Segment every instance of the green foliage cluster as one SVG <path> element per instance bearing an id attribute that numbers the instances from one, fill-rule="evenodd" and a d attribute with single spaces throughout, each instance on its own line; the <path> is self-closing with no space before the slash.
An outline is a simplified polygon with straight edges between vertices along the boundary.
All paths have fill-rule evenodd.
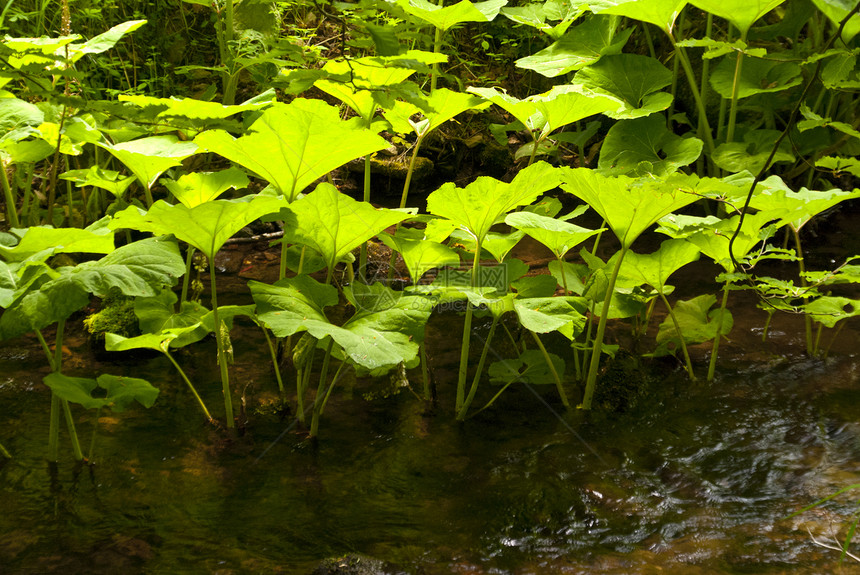
<path id="1" fill-rule="evenodd" d="M 150 349 L 164 353 L 191 391 L 208 421 L 217 422 L 171 352 L 215 334 L 224 401 L 224 424 L 235 426 L 230 375 L 233 318 L 247 317 L 265 332 L 282 398 L 295 398 L 299 420 L 312 411 L 309 433 L 315 437 L 328 399 L 345 369 L 374 377 L 421 367 L 424 399 L 433 397 L 424 347 L 425 324 L 439 306 L 458 306 L 465 317 L 453 410 L 458 420 L 468 418 L 485 374 L 496 390 L 485 397 L 487 409 L 510 385 L 552 384 L 566 408 L 575 385 L 582 409 L 591 409 L 601 363 L 618 348 L 604 342 L 608 320 L 631 320 L 644 335 L 657 302 L 667 308 L 649 355 L 678 355 L 692 380 L 697 376 L 687 345 L 713 342 L 707 379 L 713 380 L 720 342 L 732 329 L 729 293 L 752 288 L 765 308 L 806 314 L 808 353 L 821 354 L 821 333 L 860 313 L 860 301 L 831 294 L 834 286 L 859 282 L 855 255 L 833 270 L 807 269 L 800 233 L 813 218 L 860 193 L 850 185 L 858 175 L 858 8 L 839 1 L 666 0 L 508 3 L 502 0 L 444 5 L 418 0 L 321 4 L 184 0 L 134 8 L 133 18 L 96 34 L 73 33 L 76 20 L 55 23 L 42 10 L 6 9 L 3 18 L 37 34 L 0 41 L 0 173 L 8 231 L 0 235 L 0 340 L 35 332 L 52 368 L 51 458 L 56 460 L 60 412 L 65 413 L 75 455 L 82 459 L 69 403 L 122 410 L 134 399 L 149 407 L 158 393 L 150 383 L 104 374 L 95 379 L 65 376 L 61 356 L 64 323 L 95 296 L 131 298 L 141 335 L 106 334 L 107 350 Z M 512 156 L 509 182 L 483 175 L 462 186 L 450 180 L 428 195 L 425 215 L 409 203 L 411 176 L 421 148 L 456 117 L 492 113 L 487 138 L 523 137 Z M 210 62 L 171 62 L 210 81 L 193 99 L 167 93 L 157 65 L 146 81 L 106 84 L 98 70 L 129 71 L 105 62 L 134 50 L 132 39 L 161 23 L 166 9 L 207 21 L 217 58 Z M 236 233 L 261 218 L 282 228 L 279 279 L 272 284 L 250 282 L 251 306 L 219 306 L 215 255 Z M 409 166 L 398 210 L 372 205 L 370 158 L 393 140 L 410 143 Z M 671 275 L 705 255 L 722 268 L 713 292 L 672 303 Z M 402 292 L 368 275 L 366 243 L 377 237 L 404 260 L 411 285 Z M 553 253 L 548 275 L 528 276 L 528 266 L 509 253 L 527 235 Z M 349 162 L 364 159 L 363 197 L 358 201 L 336 188 L 331 174 Z M 208 307 L 188 294 L 195 253 L 205 256 L 210 282 Z M 273 338 L 284 338 L 296 372 L 294 395 L 284 387 Z M 762 277 L 755 265 L 773 259 L 798 262 L 795 279 Z M 668 237 L 653 254 L 637 252 L 639 237 L 653 229 Z M 475 316 L 488 317 L 491 326 L 480 351 L 471 344 Z M 491 357 L 497 327 L 510 338 L 514 357 Z M 486 85 L 497 69 L 522 80 L 515 89 Z M 543 339 L 556 331 L 570 346 L 562 355 L 548 351 Z M 593 230 L 571 222 L 590 208 L 604 223 Z M 793 241 L 791 248 L 770 241 L 783 228 Z M 586 151 L 599 141 L 597 164 L 591 168 Z M 54 351 L 41 333 L 56 325 Z M 611 234 L 619 248 L 611 252 L 600 239 Z M 126 17 L 133 8 L 102 1 Z M 564 214 L 558 194 L 578 207 Z M 335 269 L 343 269 L 348 280 L 335 283 Z M 171 48 L 157 44 L 162 58 Z M 59 254 L 82 258 L 61 262 Z"/>

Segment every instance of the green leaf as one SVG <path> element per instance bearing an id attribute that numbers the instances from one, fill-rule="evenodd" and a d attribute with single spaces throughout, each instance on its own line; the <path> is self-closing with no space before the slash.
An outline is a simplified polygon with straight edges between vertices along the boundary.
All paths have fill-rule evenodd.
<path id="1" fill-rule="evenodd" d="M 585 314 L 586 304 L 584 298 L 572 297 L 539 297 L 523 299 L 518 298 L 513 301 L 515 311 L 522 326 L 535 333 L 548 333 L 557 330 L 571 340 L 578 336 L 584 328 L 586 320 Z"/>
<path id="2" fill-rule="evenodd" d="M 273 285 L 248 282 L 257 307 L 258 317 L 278 338 L 306 331 L 319 340 L 330 336 L 354 363 L 368 370 L 386 371 L 402 362 L 409 362 L 417 356 L 419 342 L 423 339 L 423 329 L 432 308 L 433 300 L 422 296 L 404 295 L 380 284 L 368 286 L 357 284 L 345 289 L 345 293 L 356 308 L 356 313 L 342 326 L 332 325 L 324 315 L 323 308 L 337 303 L 337 289 L 304 276 L 282 279 Z"/>
<path id="3" fill-rule="evenodd" d="M 694 176 L 674 175 L 664 180 L 642 179 L 635 179 L 624 176 L 609 178 L 586 168 L 565 169 L 562 173 L 562 189 L 580 198 L 598 212 L 625 248 L 629 248 L 636 239 L 649 227 L 666 215 L 698 200 L 698 196 L 692 194 L 699 179 Z"/>
<path id="4" fill-rule="evenodd" d="M 54 372 L 42 378 L 43 382 L 60 398 L 69 402 L 81 405 L 88 409 L 93 409 L 103 407 L 108 403 L 105 398 L 95 398 L 90 394 L 97 386 L 96 380 L 88 378 L 69 377 L 58 372 Z"/>
<path id="5" fill-rule="evenodd" d="M 827 62 L 821 72 L 821 80 L 825 87 L 832 90 L 834 89 L 855 90 L 860 88 L 860 73 L 857 69 L 857 57 L 855 53 L 849 53 L 843 52 Z"/>
<path id="6" fill-rule="evenodd" d="M 853 158 L 829 156 L 821 158 L 816 161 L 816 167 L 822 167 L 832 171 L 837 174 L 840 172 L 844 171 L 856 177 L 860 178 L 860 160 Z"/>
<path id="7" fill-rule="evenodd" d="M 400 254 L 409 272 L 413 283 L 417 283 L 423 275 L 430 269 L 451 266 L 460 266 L 460 255 L 449 247 L 439 243 L 421 238 L 409 233 L 414 231 L 407 228 L 401 228 L 395 236 L 382 232 L 379 236 L 383 243 Z"/>
<path id="8" fill-rule="evenodd" d="M 126 228 L 152 232 L 157 235 L 172 233 L 178 238 L 194 246 L 209 258 L 213 257 L 226 241 L 245 226 L 264 215 L 278 211 L 285 204 L 282 198 L 262 195 L 251 198 L 244 198 L 236 200 L 214 200 L 190 208 L 183 204 L 172 205 L 162 200 L 157 201 L 147 212 L 142 212 L 136 207 L 132 206 L 116 214 L 110 224 L 111 229 Z"/>
<path id="9" fill-rule="evenodd" d="M 706 37 L 699 39 L 687 39 L 676 42 L 676 46 L 687 48 L 698 48 L 702 47 L 706 49 L 702 57 L 704 59 L 711 59 L 735 52 L 741 52 L 747 56 L 762 58 L 768 55 L 765 48 L 749 48 L 746 42 L 739 40 L 732 42 L 719 41 Z"/>
<path id="10" fill-rule="evenodd" d="M 306 275 L 300 275 L 293 278 L 285 278 L 272 285 L 254 281 L 247 282 L 257 308 L 257 317 L 278 337 L 287 337 L 299 332 L 308 330 L 308 326 L 329 325 L 323 309 L 338 304 L 338 290 L 333 286 L 320 283 Z"/>
<path id="11" fill-rule="evenodd" d="M 8 132 L 24 126 L 30 126 L 37 127 L 45 121 L 44 113 L 35 105 L 20 99 L 12 97 L 13 98 L 0 98 L 0 132 L 5 137 Z"/>
<path id="12" fill-rule="evenodd" d="M 722 324 L 719 330 L 721 335 L 729 335 L 733 326 L 733 318 L 729 309 L 722 310 L 722 319 L 720 323 L 721 312 L 719 308 L 709 312 L 710 308 L 716 303 L 716 296 L 709 294 L 705 294 L 687 301 L 677 301 L 674 307 L 674 314 L 680 328 L 680 335 L 676 329 L 671 317 L 667 317 L 660 325 L 656 340 L 657 344 L 656 356 L 671 354 L 670 343 L 680 347 L 681 336 L 686 344 L 694 344 L 712 340 L 717 336 L 718 326 Z"/>
<path id="13" fill-rule="evenodd" d="M 632 54 L 606 55 L 595 63 L 577 72 L 574 78 L 574 83 L 590 91 L 611 97 L 619 102 L 621 107 L 615 110 L 605 112 L 607 116 L 617 119 L 630 119 L 646 116 L 668 108 L 672 101 L 672 94 L 658 91 L 672 84 L 672 72 L 654 58 Z"/>
<path id="14" fill-rule="evenodd" d="M 672 215 L 661 221 L 662 226 L 656 230 L 676 238 L 685 238 L 697 246 L 701 252 L 712 259 L 729 273 L 735 270 L 729 252 L 729 241 L 735 232 L 740 218 L 736 216 L 716 221 L 712 218 L 701 218 L 688 216 L 682 217 Z M 741 261 L 774 230 L 774 226 L 768 226 L 787 212 L 783 208 L 745 215 L 740 232 L 733 243 L 733 253 L 736 260 Z"/>
<path id="15" fill-rule="evenodd" d="M 290 243 L 298 243 L 309 246 L 321 254 L 331 268 L 348 253 L 384 230 L 410 217 L 407 213 L 385 209 L 376 209 L 367 203 L 357 201 L 343 194 L 330 184 L 322 182 L 313 192 L 294 202 L 282 211 L 286 221 L 283 241 Z"/>
<path id="16" fill-rule="evenodd" d="M 113 289 L 130 296 L 155 296 L 163 285 L 172 285 L 185 271 L 184 262 L 179 254 L 176 242 L 157 238 L 150 238 L 132 243 L 117 249 L 100 260 L 85 262 L 73 267 L 69 266 L 53 270 L 41 263 L 29 280 L 22 281 L 15 293 L 14 300 L 0 317 L 0 339 L 15 337 L 31 331 L 44 328 L 69 316 L 89 303 L 90 293 L 104 298 Z"/>
<path id="17" fill-rule="evenodd" d="M 290 201 L 294 201 L 300 192 L 320 177 L 351 160 L 388 147 L 389 143 L 379 136 L 364 129 L 355 122 L 341 120 L 338 109 L 319 100 L 297 98 L 287 105 L 277 104 L 267 109 L 249 128 L 249 133 L 237 139 L 222 130 L 204 131 L 195 140 L 199 145 L 248 169 L 269 182 Z"/>
<path id="18" fill-rule="evenodd" d="M 102 374 L 97 379 L 98 386 L 107 390 L 106 405 L 116 412 L 124 411 L 135 400 L 148 409 L 153 406 L 160 391 L 144 379 L 119 376 L 107 374 Z"/>
<path id="19" fill-rule="evenodd" d="M 780 92 L 801 84 L 802 80 L 801 68 L 794 63 L 754 58 L 746 58 L 743 64 L 740 77 L 738 81 L 738 99 L 746 98 L 758 94 Z M 724 98 L 731 99 L 733 91 L 736 62 L 736 56 L 725 56 L 712 71 L 710 78 L 711 87 Z"/>
<path id="20" fill-rule="evenodd" d="M 567 289 L 574 294 L 581 295 L 585 292 L 585 282 L 590 274 L 589 266 L 564 261 L 560 264 L 557 260 L 549 262 L 548 269 L 550 273 L 556 281 L 558 286 L 567 286 Z"/>
<path id="21" fill-rule="evenodd" d="M 0 246 L 0 254 L 7 262 L 21 262 L 36 257 L 43 260 L 52 255 L 62 253 L 85 253 L 106 254 L 111 252 L 115 249 L 113 232 L 105 228 L 94 226 L 85 229 L 71 228 L 55 228 L 47 226 L 40 226 L 28 228 L 21 230 L 13 230 L 20 239 L 14 247 Z"/>
<path id="22" fill-rule="evenodd" d="M 505 223 L 521 230 L 531 237 L 545 246 L 553 252 L 557 258 L 563 258 L 567 252 L 590 237 L 606 229 L 591 230 L 554 218 L 527 212 L 516 212 L 508 215 L 505 219 Z"/>
<path id="23" fill-rule="evenodd" d="M 482 109 L 490 105 L 474 95 L 454 91 L 443 88 L 439 88 L 428 96 L 422 95 L 413 99 L 409 104 L 402 103 L 384 112 L 384 116 L 400 131 L 400 128 L 408 124 L 417 135 L 422 138 L 446 122 L 465 111 Z M 419 112 L 423 115 L 423 119 L 418 121 L 412 120 L 412 116 Z"/>
<path id="24" fill-rule="evenodd" d="M 670 33 L 679 14 L 686 4 L 687 0 L 591 0 L 588 5 L 594 13 L 618 15 L 653 24 L 665 32 Z"/>
<path id="25" fill-rule="evenodd" d="M 251 101 L 236 105 L 223 105 L 218 103 L 190 98 L 160 98 L 149 96 L 120 94 L 117 99 L 121 102 L 127 102 L 145 109 L 150 108 L 158 111 L 155 117 L 160 120 L 172 121 L 178 119 L 187 121 L 194 125 L 203 125 L 206 121 L 219 120 L 225 119 L 242 112 L 258 110 L 271 105 L 274 98 L 261 101 Z"/>
<path id="26" fill-rule="evenodd" d="M 435 27 L 445 31 L 458 24 L 466 22 L 485 22 L 493 20 L 507 0 L 491 0 L 474 3 L 464 0 L 452 5 L 443 7 L 432 3 L 427 0 L 399 0 L 398 4 L 408 13 L 430 23 Z"/>
<path id="27" fill-rule="evenodd" d="M 752 24 L 776 7 L 782 4 L 785 0 L 690 0 L 690 3 L 701 9 L 731 22 L 741 33 L 741 37 L 745 38 Z"/>
<path id="28" fill-rule="evenodd" d="M 838 25 L 847 15 L 850 10 L 854 7 L 855 3 L 851 0 L 812 0 L 815 5 L 834 25 Z M 860 31 L 860 15 L 855 14 L 847 23 L 842 32 L 842 39 L 847 45 Z"/>
<path id="29" fill-rule="evenodd" d="M 86 169 L 72 170 L 65 172 L 59 176 L 62 179 L 74 182 L 77 187 L 92 186 L 101 188 L 108 191 L 117 198 L 121 198 L 130 185 L 136 180 L 135 176 L 122 177 L 119 172 L 102 169 L 98 164 Z"/>
<path id="30" fill-rule="evenodd" d="M 744 133 L 743 142 L 724 143 L 718 146 L 712 157 L 715 164 L 722 169 L 731 172 L 741 172 L 746 170 L 752 173 L 757 173 L 761 171 L 781 133 L 775 130 L 754 130 Z M 795 158 L 788 140 L 784 138 L 771 163 L 786 162 L 793 162 Z"/>
<path id="31" fill-rule="evenodd" d="M 148 22 L 145 20 L 136 20 L 134 21 L 128 21 L 117 25 L 105 32 L 96 36 L 82 44 L 76 44 L 70 45 L 70 48 L 81 55 L 88 54 L 99 54 L 110 49 L 126 34 L 134 31 Z"/>
<path id="32" fill-rule="evenodd" d="M 217 172 L 195 172 L 183 175 L 177 180 L 166 179 L 159 180 L 180 202 L 188 208 L 193 208 L 199 205 L 215 199 L 229 189 L 241 189 L 247 187 L 249 183 L 248 177 L 240 170 L 235 167 Z"/>
<path id="33" fill-rule="evenodd" d="M 856 130 L 849 124 L 842 122 L 834 121 L 829 118 L 825 118 L 815 113 L 804 103 L 800 110 L 805 120 L 797 122 L 797 127 L 800 132 L 819 127 L 831 127 L 841 132 L 856 138 L 860 139 L 860 131 Z"/>
<path id="34" fill-rule="evenodd" d="M 535 384 L 554 384 L 555 380 L 542 353 L 538 350 L 527 350 L 516 359 L 508 359 L 495 362 L 489 366 L 488 373 L 492 384 L 507 385 L 514 383 Z M 549 355 L 556 372 L 560 377 L 564 372 L 565 364 L 561 358 L 551 353 Z"/>
<path id="35" fill-rule="evenodd" d="M 183 259 L 179 253 L 176 241 L 162 238 L 146 238 L 121 247 L 97 261 L 85 262 L 73 267 L 60 268 L 61 277 L 42 286 L 42 291 L 50 293 L 52 284 L 66 281 L 75 282 L 88 292 L 104 298 L 114 288 L 125 295 L 150 297 L 158 294 L 164 285 L 175 285 L 176 279 L 186 273 Z"/>
<path id="36" fill-rule="evenodd" d="M 516 60 L 517 67 L 534 71 L 551 78 L 581 69 L 596 62 L 604 55 L 620 54 L 623 48 L 633 31 L 632 26 L 616 34 L 618 20 L 611 17 L 596 15 L 569 31 L 565 35 L 548 47 L 530 56 Z"/>
<path id="37" fill-rule="evenodd" d="M 482 243 L 493 225 L 508 212 L 519 206 L 533 202 L 540 194 L 557 186 L 559 181 L 559 174 L 557 170 L 544 162 L 538 162 L 519 172 L 510 185 L 488 177 L 481 177 L 461 190 L 449 182 L 428 196 L 427 208 L 430 213 L 449 219 L 475 238 L 478 243 Z"/>
<path id="38" fill-rule="evenodd" d="M 210 330 L 201 325 L 202 320 L 210 311 L 198 302 L 184 301 L 180 307 L 179 313 L 175 312 L 175 305 L 178 298 L 172 289 L 164 288 L 159 294 L 153 297 L 137 297 L 134 302 L 134 311 L 139 321 L 139 326 L 142 331 L 148 334 L 159 334 L 191 327 L 196 328 L 189 331 L 174 331 L 174 338 L 170 342 L 170 346 L 178 348 L 201 340 L 209 334 Z"/>
<path id="39" fill-rule="evenodd" d="M 780 216 L 778 226 L 789 225 L 795 230 L 799 231 L 815 216 L 846 200 L 860 197 L 860 189 L 845 191 L 837 189 L 825 191 L 815 191 L 803 188 L 796 193 L 786 186 L 781 186 L 766 186 L 751 199 L 750 206 L 756 210 L 767 211 L 783 209 L 787 212 Z M 767 184 L 771 180 L 763 182 Z"/>
<path id="40" fill-rule="evenodd" d="M 619 275 L 633 279 L 639 283 L 644 283 L 665 294 L 668 294 L 666 282 L 671 275 L 680 268 L 699 259 L 700 250 L 696 245 L 682 239 L 667 239 L 662 242 L 659 249 L 655 252 L 650 254 L 638 254 L 631 251 L 627 253 L 622 263 Z"/>
<path id="41" fill-rule="evenodd" d="M 555 86 L 548 92 L 531 98 L 545 123 L 542 127 L 541 138 L 557 129 L 598 113 L 607 113 L 617 107 L 617 101 L 601 94 L 584 91 L 578 86 Z"/>
<path id="42" fill-rule="evenodd" d="M 198 146 L 192 142 L 181 141 L 175 136 L 153 136 L 112 145 L 100 144 L 121 162 L 128 167 L 146 189 L 150 189 L 160 175 L 169 168 L 180 165 L 182 160 L 198 152 Z"/>
<path id="43" fill-rule="evenodd" d="M 495 88 L 487 88 L 469 87 L 468 91 L 477 95 L 499 106 L 512 115 L 530 130 L 536 130 L 542 128 L 545 123 L 544 117 L 538 110 L 537 106 L 532 98 L 521 100 L 509 95 L 502 90 Z"/>
<path id="44" fill-rule="evenodd" d="M 855 300 L 843 297 L 826 296 L 822 296 L 803 306 L 805 313 L 811 315 L 815 321 L 822 324 L 827 327 L 832 328 L 841 320 L 860 315 L 860 300 Z"/>
<path id="45" fill-rule="evenodd" d="M 531 298 L 539 298 L 550 297 L 554 295 L 558 284 L 556 279 L 551 275 L 538 275 L 534 276 L 527 276 L 511 282 L 511 286 L 516 290 L 517 297 L 522 299 Z"/>
<path id="46" fill-rule="evenodd" d="M 693 163 L 701 154 L 703 147 L 703 141 L 693 137 L 684 138 L 675 134 L 667 128 L 664 118 L 659 115 L 618 122 L 611 127 L 602 145 L 598 162 L 599 169 L 607 174 L 617 175 L 626 174 L 633 176 L 641 176 L 649 174 L 659 177 L 670 175 L 682 167 Z"/>
<path id="47" fill-rule="evenodd" d="M 377 53 L 381 56 L 393 56 L 399 54 L 401 47 L 396 31 L 395 27 L 390 25 L 386 26 L 374 24 L 370 22 L 363 22 L 364 25 L 373 41 Z"/>
<path id="48" fill-rule="evenodd" d="M 102 374 L 97 379 L 70 377 L 56 371 L 43 378 L 44 383 L 59 397 L 64 400 L 81 405 L 88 409 L 108 407 L 117 412 L 124 411 L 134 400 L 148 408 L 153 405 L 160 391 L 143 379 L 125 377 L 106 374 Z M 93 397 L 92 393 L 98 386 L 107 392 L 104 397 Z"/>

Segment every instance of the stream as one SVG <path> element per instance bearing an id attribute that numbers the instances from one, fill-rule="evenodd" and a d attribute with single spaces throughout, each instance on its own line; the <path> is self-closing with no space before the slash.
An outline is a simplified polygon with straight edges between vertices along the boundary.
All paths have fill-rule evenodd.
<path id="1" fill-rule="evenodd" d="M 246 429 L 241 437 L 206 425 L 189 392 L 165 358 L 157 355 L 110 355 L 93 350 L 77 322 L 70 322 L 64 364 L 69 375 L 110 373 L 146 378 L 162 390 L 154 408 L 100 413 L 92 467 L 75 466 L 63 427 L 59 464 L 46 463 L 50 393 L 40 380 L 49 370 L 34 336 L 6 342 L 0 349 L 0 441 L 15 457 L 0 465 L 0 573 L 257 573 L 310 574 L 323 558 L 359 554 L 384 561 L 383 573 L 436 574 L 824 573 L 836 571 L 839 553 L 814 544 L 810 534 L 833 546 L 857 508 L 849 494 L 793 518 L 787 515 L 860 479 L 860 363 L 856 351 L 857 332 L 850 326 L 842 331 L 827 360 L 805 358 L 802 318 L 775 316 L 767 342 L 760 341 L 765 315 L 748 295 L 733 296 L 734 332 L 722 348 L 716 381 L 689 383 L 677 364 L 664 360 L 623 377 L 644 376 L 641 395 L 624 409 L 613 413 L 565 413 L 552 386 L 512 386 L 491 408 L 460 424 L 451 415 L 462 318 L 454 314 L 434 314 L 429 325 L 428 348 L 438 384 L 439 406 L 431 410 L 408 391 L 369 400 L 364 397 L 376 389 L 371 381 L 345 376 L 326 409 L 316 445 L 292 425 L 294 418 L 273 413 L 278 393 L 261 330 L 240 320 L 232 335 L 236 354 L 230 377 L 236 396 L 245 395 Z M 217 417 L 223 410 L 212 338 L 176 355 Z M 92 414 L 76 406 L 77 427 L 86 453 L 92 434 Z M 704 376 L 708 345 L 692 347 L 693 361 Z M 486 402 L 494 387 L 485 382 L 476 405 Z M 860 573 L 848 559 L 842 572 Z M 287 370 L 284 384 L 291 389 L 294 376 Z M 247 297 L 236 289 L 235 303 Z"/>

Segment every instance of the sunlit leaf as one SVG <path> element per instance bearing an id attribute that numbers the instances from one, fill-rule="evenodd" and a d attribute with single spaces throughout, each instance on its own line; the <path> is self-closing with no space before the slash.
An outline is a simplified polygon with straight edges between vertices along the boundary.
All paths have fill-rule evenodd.
<path id="1" fill-rule="evenodd" d="M 183 204 L 169 204 L 162 200 L 157 201 L 147 212 L 143 212 L 136 207 L 132 206 L 116 214 L 110 224 L 111 229 L 126 228 L 151 232 L 157 235 L 173 233 L 176 237 L 192 245 L 205 254 L 208 258 L 212 258 L 228 239 L 248 224 L 266 214 L 276 212 L 285 204 L 281 197 L 259 195 L 252 198 L 243 198 L 236 200 L 213 200 L 190 208 Z"/>
<path id="2" fill-rule="evenodd" d="M 417 283 L 426 271 L 434 268 L 449 266 L 458 266 L 460 262 L 459 254 L 447 246 L 436 242 L 422 239 L 420 231 L 416 234 L 410 234 L 411 230 L 402 227 L 395 236 L 385 233 L 379 235 L 380 239 L 388 246 L 399 253 L 408 269 L 413 283 Z"/>
<path id="3" fill-rule="evenodd" d="M 574 83 L 590 91 L 612 97 L 620 103 L 618 110 L 609 110 L 604 113 L 608 116 L 617 119 L 644 117 L 667 108 L 672 103 L 672 94 L 658 91 L 672 84 L 672 72 L 654 58 L 632 54 L 606 55 L 595 63 L 577 72 L 574 78 Z"/>
<path id="4" fill-rule="evenodd" d="M 485 22 L 493 20 L 502 6 L 506 4 L 508 0 L 491 0 L 473 3 L 468 0 L 462 0 L 455 4 L 443 7 L 432 3 L 427 0 L 401 0 L 397 3 L 408 13 L 421 19 L 444 31 L 458 24 L 466 22 Z"/>
<path id="5" fill-rule="evenodd" d="M 245 188 L 249 183 L 248 177 L 240 170 L 236 168 L 229 168 L 218 172 L 194 172 L 181 176 L 178 180 L 164 179 L 159 181 L 186 207 L 191 208 L 215 199 L 227 190 Z"/>
<path id="6" fill-rule="evenodd" d="M 741 38 L 746 38 L 747 33 L 752 24 L 776 7 L 782 4 L 785 0 L 690 0 L 690 3 L 703 10 L 731 22 L 741 33 Z"/>
<path id="7" fill-rule="evenodd" d="M 669 239 L 663 241 L 656 252 L 649 254 L 640 254 L 630 251 L 626 255 L 619 273 L 628 278 L 633 278 L 654 288 L 659 292 L 668 293 L 665 289 L 669 277 L 680 268 L 699 259 L 700 250 L 696 245 L 682 239 Z"/>
<path id="8" fill-rule="evenodd" d="M 605 229 L 601 228 L 596 230 L 587 229 L 562 220 L 527 212 L 510 213 L 505 219 L 505 223 L 519 229 L 551 250 L 558 259 L 563 258 L 567 252 L 587 239 Z"/>
<path id="9" fill-rule="evenodd" d="M 409 214 L 402 212 L 384 209 L 376 209 L 367 203 L 357 201 L 340 192 L 333 186 L 327 183 L 321 183 L 313 192 L 294 202 L 282 212 L 287 222 L 284 232 L 284 242 L 297 243 L 309 246 L 321 254 L 331 268 L 349 252 L 386 229 L 408 218 Z"/>
<path id="10" fill-rule="evenodd" d="M 548 77 L 555 77 L 583 68 L 596 62 L 604 55 L 620 54 L 623 48 L 633 31 L 632 26 L 616 34 L 618 20 L 608 16 L 597 15 L 575 27 L 550 46 L 530 56 L 516 60 L 517 67 L 532 70 Z"/>
<path id="11" fill-rule="evenodd" d="M 831 328 L 841 320 L 860 315 L 860 300 L 831 296 L 822 296 L 803 306 L 805 312 L 813 317 L 815 321 Z"/>
<path id="12" fill-rule="evenodd" d="M 558 170 L 543 162 L 538 162 L 519 172 L 510 185 L 488 177 L 481 177 L 461 190 L 449 182 L 428 197 L 427 208 L 430 213 L 447 218 L 472 235 L 479 243 L 483 241 L 493 225 L 508 212 L 519 206 L 531 203 L 541 194 L 557 186 L 559 182 Z"/>
<path id="13" fill-rule="evenodd" d="M 591 0 L 588 5 L 594 13 L 618 15 L 653 24 L 668 33 L 672 30 L 676 19 L 686 4 L 687 0 Z"/>
<path id="14" fill-rule="evenodd" d="M 220 129 L 203 132 L 195 140 L 199 145 L 228 159 L 250 170 L 269 182 L 290 201 L 295 200 L 299 193 L 320 177 L 351 160 L 388 147 L 389 143 L 381 137 L 366 130 L 354 121 L 341 121 L 338 109 L 319 100 L 297 98 L 289 104 L 277 104 L 267 109 L 250 127 L 247 134 L 237 138 Z"/>
<path id="15" fill-rule="evenodd" d="M 145 188 L 149 189 L 163 172 L 172 167 L 180 165 L 182 160 L 198 152 L 198 146 L 192 142 L 181 141 L 175 136 L 153 136 L 112 145 L 101 145 L 131 170 Z"/>
<path id="16" fill-rule="evenodd" d="M 633 179 L 625 176 L 607 177 L 585 168 L 565 169 L 562 174 L 562 188 L 586 202 L 599 213 L 625 248 L 629 248 L 639 235 L 665 215 L 697 201 L 699 197 L 692 193 L 698 179 L 694 176 L 675 175 L 663 180 L 655 180 L 648 178 Z"/>
<path id="17" fill-rule="evenodd" d="M 839 24 L 855 6 L 854 0 L 812 0 L 816 7 L 835 25 Z M 860 14 L 854 14 L 846 24 L 842 33 L 842 39 L 847 45 L 860 31 Z"/>

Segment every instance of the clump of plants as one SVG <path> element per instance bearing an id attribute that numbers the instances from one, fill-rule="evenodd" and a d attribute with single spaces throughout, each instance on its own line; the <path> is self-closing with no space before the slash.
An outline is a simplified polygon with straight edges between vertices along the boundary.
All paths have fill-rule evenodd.
<path id="1" fill-rule="evenodd" d="M 0 339 L 35 333 L 51 368 L 50 457 L 55 460 L 62 412 L 76 459 L 83 459 L 71 405 L 98 410 L 155 402 L 156 386 L 123 376 L 73 377 L 63 372 L 62 344 L 65 322 L 94 297 L 107 298 L 110 316 L 87 320 L 92 330 L 104 330 L 107 350 L 156 349 L 171 363 L 209 423 L 237 426 L 231 372 L 234 318 L 242 317 L 262 328 L 273 363 L 273 387 L 313 438 L 344 372 L 375 378 L 415 373 L 425 401 L 433 399 L 425 345 L 427 320 L 442 307 L 457 308 L 463 314 L 456 388 L 438 399 L 459 421 L 489 407 L 512 385 L 546 385 L 566 409 L 592 409 L 607 358 L 630 352 L 606 341 L 609 322 L 628 324 L 651 356 L 675 356 L 691 380 L 715 380 L 721 342 L 732 332 L 731 291 L 753 290 L 766 310 L 804 314 L 808 353 L 825 353 L 821 333 L 860 313 L 859 301 L 830 293 L 835 286 L 860 282 L 854 253 L 829 270 L 808 269 L 802 231 L 817 215 L 860 196 L 860 190 L 835 186 L 858 176 L 857 48 L 860 8 L 821 0 L 810 3 L 655 0 L 558 3 L 552 0 L 511 7 L 503 0 L 442 6 L 416 0 L 342 7 L 343 41 L 317 66 L 307 64 L 305 47 L 283 48 L 242 31 L 231 0 L 215 16 L 220 59 L 211 69 L 221 80 L 198 99 L 124 93 L 113 100 L 88 100 L 71 88 L 87 80 L 81 63 L 112 51 L 148 22 L 127 21 L 87 40 L 77 35 L 7 38 L 0 45 L 0 160 L 8 232 L 0 235 Z M 420 203 L 409 193 L 425 153 L 444 126 L 492 109 L 496 119 L 483 136 L 511 146 L 510 177 L 445 182 Z M 539 89 L 522 94 L 457 76 L 453 50 L 461 30 L 508 20 L 511 37 L 536 36 L 535 51 L 513 62 Z M 217 254 L 231 238 L 257 219 L 277 225 L 278 279 L 272 283 L 249 281 L 246 305 L 219 304 Z M 214 336 L 224 410 L 212 413 L 172 352 Z M 397 209 L 378 208 L 374 196 L 374 155 L 389 147 L 392 135 L 410 147 Z M 720 268 L 712 289 L 686 300 L 675 299 L 671 276 L 704 256 Z M 369 274 L 367 244 L 382 241 L 405 266 L 411 286 L 393 291 L 382 274 Z M 554 258 L 543 275 L 511 255 L 526 236 L 547 248 Z M 361 199 L 351 198 L 337 186 L 344 164 L 363 162 Z M 761 262 L 788 262 L 798 270 L 780 277 L 763 276 Z M 709 342 L 708 369 L 693 363 L 687 346 Z M 190 278 L 203 255 L 209 290 L 194 289 Z M 645 254 L 640 237 L 656 232 L 667 237 L 656 250 Z M 286 383 L 277 356 L 281 346 L 296 368 Z M 236 98 L 249 75 L 259 83 L 247 98 Z M 80 263 L 50 259 L 62 254 L 83 254 Z M 667 317 L 658 327 L 651 324 L 658 305 Z M 680 82 L 686 82 L 693 102 L 679 98 Z M 473 328 L 480 316 L 490 327 L 479 335 Z M 579 225 L 590 210 L 600 225 Z"/>

